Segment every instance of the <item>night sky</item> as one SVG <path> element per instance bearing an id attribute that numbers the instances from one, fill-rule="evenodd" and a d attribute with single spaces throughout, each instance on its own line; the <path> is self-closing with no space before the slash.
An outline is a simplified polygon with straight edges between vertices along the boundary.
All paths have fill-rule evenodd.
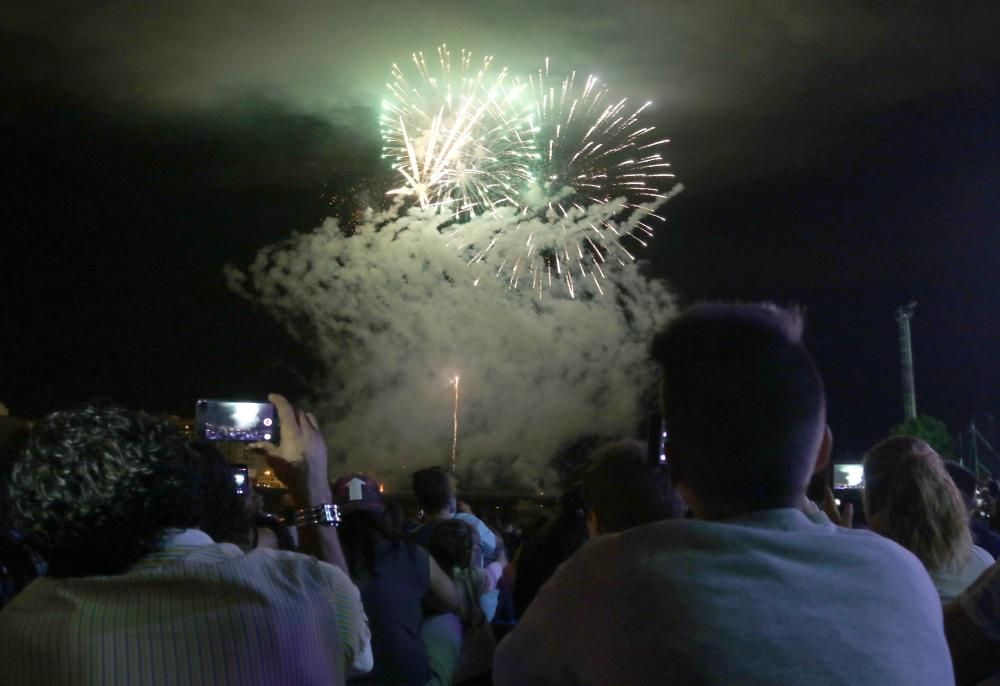
<path id="1" fill-rule="evenodd" d="M 685 302 L 719 298 L 799 303 L 808 309 L 807 339 L 827 382 L 831 422 L 841 457 L 861 452 L 902 418 L 895 306 L 918 301 L 913 327 L 918 409 L 960 429 L 975 411 L 1000 415 L 1000 317 L 1000 232 L 997 227 L 1000 12 L 994 2 L 932 3 L 798 2 L 576 2 L 571 14 L 552 2 L 423 2 L 418 16 L 387 2 L 220 3 L 40 3 L 0 8 L 0 149 L 2 156 L 0 219 L 0 398 L 16 415 L 33 416 L 95 396 L 109 396 L 131 406 L 188 414 L 196 397 L 257 397 L 272 389 L 302 395 L 317 371 L 307 352 L 258 309 L 226 289 L 223 267 L 247 264 L 261 247 L 316 226 L 332 211 L 330 198 L 344 198 L 384 171 L 377 126 L 378 101 L 390 64 L 447 41 L 526 71 L 546 57 L 601 76 L 620 94 L 654 101 L 648 118 L 672 139 L 669 157 L 686 190 L 664 208 L 669 220 L 642 256 Z"/>

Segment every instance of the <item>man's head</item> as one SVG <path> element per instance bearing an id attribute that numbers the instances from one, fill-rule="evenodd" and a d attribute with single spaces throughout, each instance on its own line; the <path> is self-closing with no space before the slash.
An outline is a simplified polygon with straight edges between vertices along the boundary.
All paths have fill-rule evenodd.
<path id="1" fill-rule="evenodd" d="M 581 477 L 582 494 L 587 512 L 588 529 L 592 534 L 617 532 L 656 521 L 677 517 L 683 514 L 684 504 L 670 485 L 664 468 L 648 464 L 645 447 L 636 441 L 624 441 L 601 446 L 591 456 L 589 465 Z"/>
<path id="2" fill-rule="evenodd" d="M 432 467 L 415 472 L 412 479 L 414 494 L 421 509 L 428 515 L 436 514 L 453 506 L 454 492 L 448 475 L 439 467 Z"/>
<path id="3" fill-rule="evenodd" d="M 768 305 L 738 305 L 706 304 L 693 307 L 671 322 L 654 340 L 651 354 L 662 366 L 661 401 L 664 423 L 668 433 L 667 453 L 672 477 L 699 517 L 721 518 L 755 510 L 794 506 L 801 497 L 818 461 L 824 459 L 825 402 L 822 382 L 815 363 L 801 341 L 802 321 L 799 314 Z"/>
<path id="4" fill-rule="evenodd" d="M 45 557 L 54 576 L 83 576 L 120 573 L 146 555 L 158 549 L 165 529 L 197 526 L 202 517 L 201 459 L 169 423 L 116 407 L 85 406 L 77 410 L 55 413 L 34 425 L 25 449 L 13 472 L 11 490 L 19 521 L 30 544 Z"/>

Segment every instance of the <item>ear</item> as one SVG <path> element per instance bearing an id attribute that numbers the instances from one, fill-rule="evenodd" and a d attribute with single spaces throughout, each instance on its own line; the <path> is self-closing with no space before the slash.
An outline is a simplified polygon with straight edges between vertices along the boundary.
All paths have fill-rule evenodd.
<path id="1" fill-rule="evenodd" d="M 586 525 L 588 533 L 588 537 L 592 539 L 597 537 L 603 532 L 595 512 L 592 510 L 587 510 L 586 515 Z"/>
<path id="2" fill-rule="evenodd" d="M 828 467 L 831 459 L 833 444 L 833 439 L 832 432 L 829 426 L 825 424 L 822 438 L 814 462 L 813 474 L 819 473 Z"/>
<path id="3" fill-rule="evenodd" d="M 880 513 L 869 513 L 865 507 L 865 514 L 866 522 L 871 531 L 878 533 L 883 532 L 883 520 Z"/>

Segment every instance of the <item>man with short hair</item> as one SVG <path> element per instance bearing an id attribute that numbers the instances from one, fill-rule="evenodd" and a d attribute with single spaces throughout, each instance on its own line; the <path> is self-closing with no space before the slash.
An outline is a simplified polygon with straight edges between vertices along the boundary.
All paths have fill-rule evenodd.
<path id="1" fill-rule="evenodd" d="M 346 574 L 334 524 L 325 446 L 313 415 L 295 411 L 283 396 L 271 395 L 281 421 L 282 443 L 265 449 L 299 506 L 303 544 L 332 564 L 293 552 L 259 549 L 246 553 L 233 544 L 217 543 L 197 527 L 203 515 L 201 458 L 169 423 L 116 407 L 94 406 L 53 414 L 35 425 L 12 479 L 12 493 L 28 541 L 48 559 L 50 576 L 37 579 L 0 613 L 0 683 L 26 685 L 119 684 L 343 684 L 347 675 L 371 670 L 370 636 L 358 591 Z"/>
<path id="2" fill-rule="evenodd" d="M 672 480 L 696 517 L 662 522 L 596 538 L 565 563 L 534 600 L 518 627 L 498 646 L 493 679 L 498 686 L 545 684 L 738 684 L 746 686 L 821 683 L 937 685 L 951 683 L 952 675 L 937 593 L 919 561 L 901 547 L 870 532 L 839 528 L 821 516 L 804 515 L 806 485 L 812 473 L 828 463 L 830 446 L 821 378 L 801 339 L 801 321 L 794 314 L 763 305 L 701 305 L 675 318 L 653 342 L 653 356 L 662 365 L 661 400 Z"/>
<path id="3" fill-rule="evenodd" d="M 614 533 L 650 523 L 678 517 L 684 513 L 685 506 L 670 484 L 663 466 L 648 464 L 645 445 L 635 441 L 618 441 L 601 446 L 589 457 L 589 463 L 580 478 L 589 536 L 593 538 L 604 533 Z"/>

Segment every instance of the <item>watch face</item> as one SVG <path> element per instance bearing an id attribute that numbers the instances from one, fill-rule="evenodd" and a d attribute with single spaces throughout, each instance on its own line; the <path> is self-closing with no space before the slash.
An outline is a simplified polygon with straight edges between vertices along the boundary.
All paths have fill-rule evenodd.
<path id="1" fill-rule="evenodd" d="M 294 525 L 298 527 L 313 525 L 332 526 L 338 526 L 341 520 L 341 517 L 338 506 L 334 504 L 325 504 L 314 507 L 298 511 L 294 516 Z"/>

